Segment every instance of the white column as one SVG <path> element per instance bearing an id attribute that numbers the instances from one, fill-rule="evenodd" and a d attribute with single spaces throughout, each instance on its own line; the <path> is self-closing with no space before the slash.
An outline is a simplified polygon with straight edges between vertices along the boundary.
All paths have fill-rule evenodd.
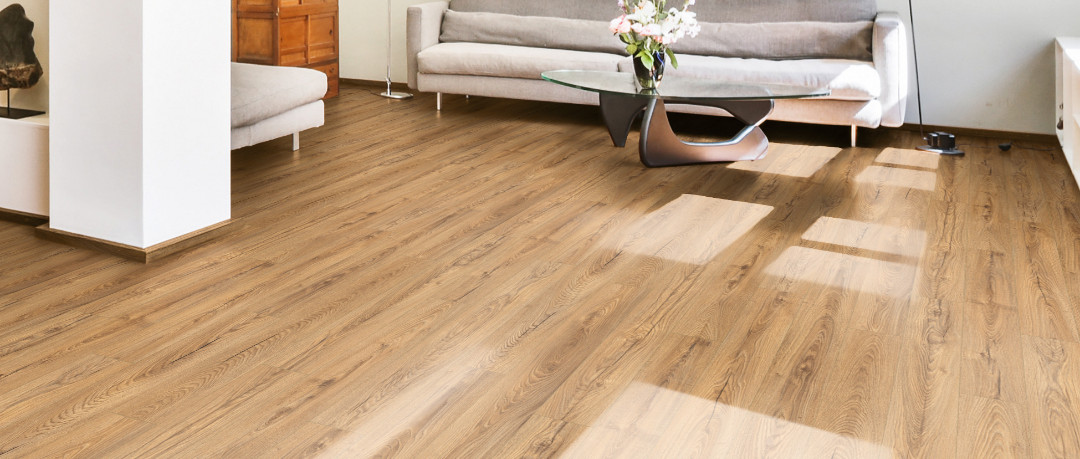
<path id="1" fill-rule="evenodd" d="M 230 216 L 229 116 L 230 108 L 230 5 L 219 0 L 187 0 L 183 2 L 151 2 L 140 0 L 110 0 L 99 2 L 53 0 L 50 4 L 50 62 L 50 224 L 51 228 L 142 248 L 227 220 Z"/>

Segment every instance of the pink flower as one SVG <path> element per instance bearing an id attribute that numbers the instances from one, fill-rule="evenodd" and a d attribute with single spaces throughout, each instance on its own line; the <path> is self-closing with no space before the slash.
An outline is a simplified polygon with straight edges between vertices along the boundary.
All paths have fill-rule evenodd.
<path id="1" fill-rule="evenodd" d="M 623 34 L 631 32 L 631 25 L 625 14 L 621 16 L 612 20 L 609 25 L 609 30 L 614 33 L 619 34 Z"/>
<path id="2" fill-rule="evenodd" d="M 639 30 L 634 30 L 642 35 L 651 37 L 660 38 L 663 34 L 663 30 L 660 24 L 654 24 L 656 23 L 646 25 Z"/>

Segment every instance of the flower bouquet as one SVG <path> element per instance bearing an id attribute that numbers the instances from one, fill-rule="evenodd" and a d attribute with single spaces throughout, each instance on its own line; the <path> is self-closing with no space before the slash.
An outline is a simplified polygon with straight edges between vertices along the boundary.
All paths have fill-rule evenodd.
<path id="1" fill-rule="evenodd" d="M 666 9 L 667 0 L 619 0 L 618 4 L 623 14 L 611 21 L 609 29 L 625 43 L 627 52 L 633 57 L 638 84 L 645 89 L 655 89 L 663 75 L 665 61 L 669 59 L 673 68 L 678 68 L 677 60 L 670 46 L 685 36 L 695 37 L 700 30 L 695 13 L 688 10 L 696 0 L 687 0 L 681 10 L 674 8 Z"/>

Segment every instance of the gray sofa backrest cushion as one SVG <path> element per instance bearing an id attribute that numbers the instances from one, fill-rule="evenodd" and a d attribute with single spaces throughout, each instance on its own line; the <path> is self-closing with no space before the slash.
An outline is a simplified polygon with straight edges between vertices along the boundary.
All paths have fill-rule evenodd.
<path id="1" fill-rule="evenodd" d="M 876 15 L 876 0 L 700 0 L 691 9 L 697 11 L 702 30 L 696 38 L 685 38 L 674 45 L 675 52 L 715 56 L 772 59 L 830 58 L 871 60 L 872 21 Z M 614 0 L 452 0 L 444 18 L 440 41 L 485 43 L 625 54 L 625 46 L 607 30 L 608 22 L 621 13 Z M 669 0 L 669 5 L 683 5 L 679 0 Z"/>
<path id="2" fill-rule="evenodd" d="M 495 13 L 475 12 L 458 12 L 449 10 L 444 13 L 440 42 L 461 42 L 484 43 L 611 53 L 626 54 L 624 44 L 608 30 L 608 22 L 552 17 L 521 16 Z"/>
<path id="3" fill-rule="evenodd" d="M 767 22 L 798 22 L 809 21 L 834 22 L 873 21 L 877 13 L 877 0 L 700 0 L 690 9 L 697 13 L 699 21 L 720 23 L 725 22 L 744 23 Z M 608 21 L 620 14 L 615 0 L 450 0 L 450 9 L 461 12 L 487 12 L 528 16 L 541 16 Z M 669 0 L 668 7 L 682 8 L 683 2 L 679 0 Z"/>
<path id="4" fill-rule="evenodd" d="M 702 30 L 697 37 L 681 39 L 671 47 L 677 53 L 732 57 L 771 59 L 793 59 L 830 58 L 869 61 L 873 59 L 872 53 L 873 21 L 854 22 L 806 22 L 724 23 L 700 23 Z"/>
<path id="5" fill-rule="evenodd" d="M 521 16 L 540 16 L 601 21 L 609 21 L 619 15 L 619 9 L 615 0 L 450 0 L 449 9 L 461 12 L 485 12 L 507 14 Z"/>

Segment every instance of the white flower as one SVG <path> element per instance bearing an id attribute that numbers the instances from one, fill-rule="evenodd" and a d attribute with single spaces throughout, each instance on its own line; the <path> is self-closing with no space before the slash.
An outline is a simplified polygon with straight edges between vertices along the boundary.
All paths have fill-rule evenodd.
<path id="1" fill-rule="evenodd" d="M 629 16 L 630 20 L 644 24 L 648 24 L 654 22 L 657 11 L 656 7 L 652 1 L 642 1 L 636 5 L 633 11 Z"/>
<path id="2" fill-rule="evenodd" d="M 700 30 L 695 13 L 689 11 L 689 7 L 697 0 L 686 0 L 681 10 L 676 8 L 666 8 L 667 0 L 618 0 L 618 5 L 624 14 L 610 22 L 609 29 L 627 44 L 627 50 L 637 56 L 649 56 L 667 51 L 668 47 L 686 36 L 696 36 Z"/>

